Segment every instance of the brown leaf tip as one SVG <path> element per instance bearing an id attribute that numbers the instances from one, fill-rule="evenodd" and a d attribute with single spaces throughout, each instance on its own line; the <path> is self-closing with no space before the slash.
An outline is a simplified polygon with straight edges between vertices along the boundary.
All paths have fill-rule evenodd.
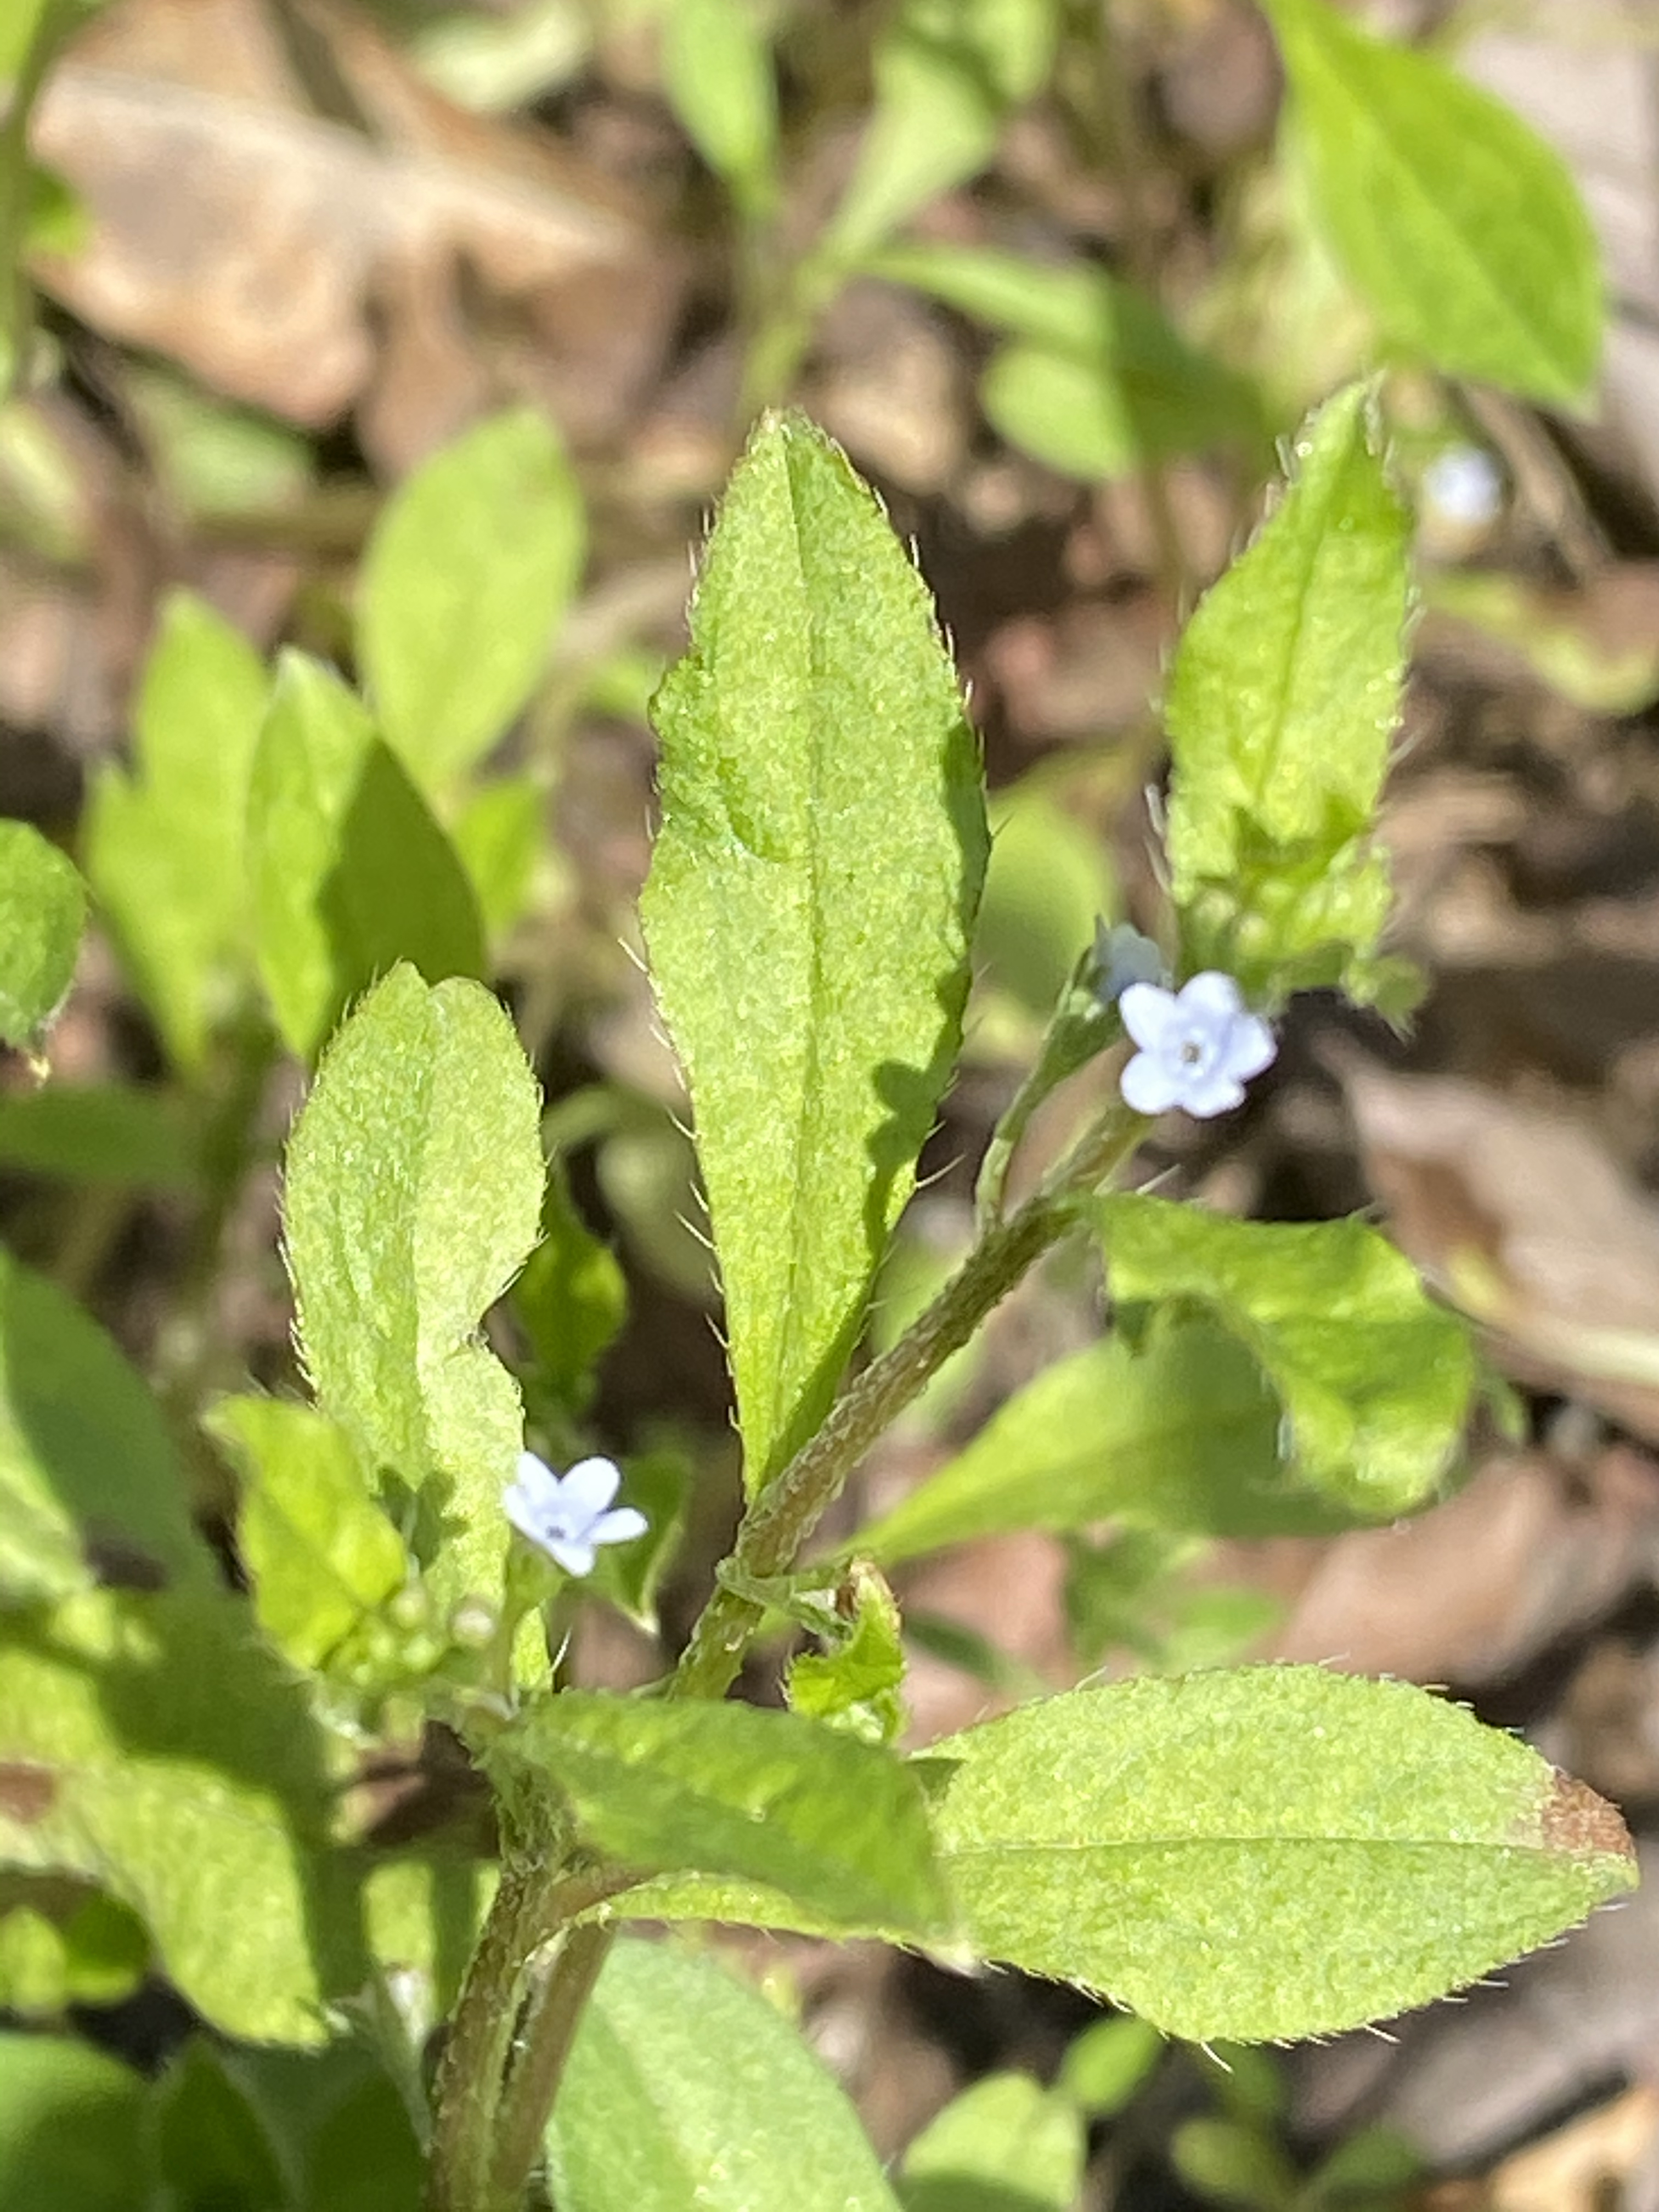
<path id="1" fill-rule="evenodd" d="M 1581 1781 L 1556 1771 L 1553 1774 L 1550 1791 L 1540 1809 L 1540 1825 L 1542 1842 L 1547 1849 L 1577 1855 L 1617 1856 L 1634 1861 L 1634 1845 L 1619 1810 Z"/>
<path id="2" fill-rule="evenodd" d="M 50 1810 L 57 1791 L 57 1779 L 51 1768 L 23 1762 L 0 1762 L 0 1814 L 27 1826 L 40 1822 Z"/>

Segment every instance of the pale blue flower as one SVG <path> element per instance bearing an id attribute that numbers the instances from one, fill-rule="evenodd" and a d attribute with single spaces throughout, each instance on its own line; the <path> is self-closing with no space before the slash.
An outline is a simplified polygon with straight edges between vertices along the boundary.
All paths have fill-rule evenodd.
<path id="1" fill-rule="evenodd" d="M 1198 1118 L 1211 1118 L 1243 1103 L 1245 1081 L 1263 1071 L 1275 1059 L 1277 1046 L 1267 1024 L 1245 1009 L 1237 983 L 1224 974 L 1208 970 L 1194 977 L 1177 993 L 1146 983 L 1132 983 L 1121 993 L 1121 1009 L 1125 1028 L 1139 1049 L 1123 1069 L 1119 1085 L 1126 1103 L 1137 1112 L 1154 1116 L 1176 1106 Z"/>
<path id="2" fill-rule="evenodd" d="M 561 1477 L 536 1455 L 527 1450 L 520 1454 L 514 1479 L 503 1490 L 503 1506 L 512 1525 L 573 1577 L 586 1577 L 593 1568 L 597 1547 L 629 1541 L 646 1533 L 646 1516 L 632 1507 L 611 1507 L 621 1481 L 620 1469 L 606 1457 L 591 1457 L 579 1462 Z"/>

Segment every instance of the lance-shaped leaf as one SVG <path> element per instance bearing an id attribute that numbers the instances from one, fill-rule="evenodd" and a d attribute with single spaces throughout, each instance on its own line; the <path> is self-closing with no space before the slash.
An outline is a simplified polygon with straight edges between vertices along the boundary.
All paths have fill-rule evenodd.
<path id="1" fill-rule="evenodd" d="M 1367 391 L 1354 386 L 1326 404 L 1297 441 L 1297 472 L 1258 538 L 1201 600 L 1182 637 L 1164 702 L 1173 759 L 1168 849 L 1189 967 L 1218 967 L 1237 976 L 1251 997 L 1339 981 L 1354 997 L 1386 997 L 1399 978 L 1374 956 L 1390 907 L 1388 864 L 1370 837 L 1399 708 L 1408 593 L 1407 517 L 1371 446 Z"/>
<path id="2" fill-rule="evenodd" d="M 914 1166 L 954 1060 L 968 979 L 968 949 L 987 848 L 977 751 L 924 588 L 873 500 L 838 451 L 807 422 L 788 416 L 763 421 L 728 487 L 692 609 L 692 647 L 658 693 L 663 823 L 641 908 L 657 989 L 690 1085 L 726 1305 L 726 1326 L 750 1490 L 760 1486 L 818 1423 L 857 1334 L 874 1268 L 914 1181 Z"/>
<path id="3" fill-rule="evenodd" d="M 85 888 L 72 862 L 32 825 L 20 821 L 0 820 L 0 1043 L 25 1047 L 47 1025 L 68 993 L 78 951 L 86 908 Z"/>
<path id="4" fill-rule="evenodd" d="M 501 738 L 526 703 L 545 665 L 556 631 L 581 572 L 585 531 L 580 492 L 556 433 L 545 417 L 526 407 L 483 421 L 428 460 L 395 493 L 380 519 L 364 559 L 359 645 L 372 696 L 390 745 L 422 789 L 438 791 Z"/>
<path id="5" fill-rule="evenodd" d="M 297 1680 L 253 1639 L 244 1608 L 218 1595 L 94 1592 L 64 1601 L 49 1620 L 13 1624 L 0 1644 L 0 1864 L 76 1874 L 106 1889 L 142 1917 L 168 1975 L 205 2017 L 228 2033 L 258 2039 L 314 2045 L 325 2039 L 325 1999 L 361 1987 L 368 1969 L 351 1897 L 326 1860 L 324 1844 L 332 1796 L 314 1725 Z"/>
<path id="6" fill-rule="evenodd" d="M 352 999 L 401 960 L 409 960 L 430 981 L 483 974 L 485 951 L 477 901 L 455 851 L 396 757 L 381 743 L 360 702 L 331 672 L 300 653 L 284 654 L 254 763 L 249 805 L 250 852 L 258 963 L 277 1024 L 292 1050 L 311 1059 Z"/>
<path id="7" fill-rule="evenodd" d="M 951 1933 L 951 1911 L 933 1855 L 923 1796 L 913 1770 L 889 1753 L 796 1715 L 738 1705 L 649 1701 L 571 1691 L 544 1700 L 509 1726 L 492 1747 L 491 1758 L 508 1777 L 515 1769 L 550 1782 L 571 1802 L 585 1834 L 612 1859 L 643 1872 L 690 1870 L 767 1884 L 836 1925 L 872 1924 L 943 1936 Z"/>
<path id="8" fill-rule="evenodd" d="M 264 668 L 246 640 L 204 603 L 185 592 L 168 599 L 136 705 L 133 775 L 108 766 L 95 784 L 88 816 L 85 858 L 88 876 L 172 1057 L 187 1069 L 200 1064 L 212 1029 L 231 1008 L 246 958 L 249 912 L 245 833 L 250 775 L 268 692 Z"/>
<path id="9" fill-rule="evenodd" d="M 937 1743 L 916 1762 L 932 1782 L 933 1837 L 973 1954 L 1107 1994 L 1169 2033 L 1197 2040 L 1294 2039 L 1350 2028 L 1443 1996 L 1553 1937 L 1636 1882 L 1634 1852 L 1617 1812 L 1516 1740 L 1418 1688 L 1296 1666 L 1137 1680 L 1042 1700 Z M 593 1917 L 710 1917 L 825 1932 L 775 1889 L 684 1876 L 641 1885 Z"/>
<path id="10" fill-rule="evenodd" d="M 879 2163 L 846 2096 L 776 2005 L 710 1958 L 693 1955 L 671 1943 L 623 1940 L 611 1952 L 580 2025 L 546 2136 L 549 2179 L 557 2203 L 576 2212 L 743 2212 L 787 2205 L 792 2212 L 899 2212 Z"/>
<path id="11" fill-rule="evenodd" d="M 1547 402 L 1582 401 L 1595 378 L 1601 337 L 1602 291 L 1595 238 L 1565 163 L 1509 108 L 1428 55 L 1376 40 L 1325 0 L 1263 0 L 1280 43 L 1293 96 L 1294 151 L 1304 162 L 1315 210 L 1336 257 L 1392 340 L 1450 374 L 1480 378 Z"/>
<path id="12" fill-rule="evenodd" d="M 975 1947 L 983 1955 L 1102 1990 L 1174 2034 L 1249 2041 L 1336 2031 L 1431 2000 L 1554 1936 L 1635 1882 L 1634 1853 L 1616 1812 L 1518 1741 L 1416 1688 L 1294 1667 L 1139 1680 L 1042 1701 L 939 1742 L 935 1832 Z"/>
<path id="13" fill-rule="evenodd" d="M 1006 1403 L 971 1442 L 879 1520 L 859 1531 L 848 1547 L 887 1565 L 948 1546 L 1024 1528 L 1066 1534 L 1109 1518 L 1131 1526 L 1220 1535 L 1260 1535 L 1346 1525 L 1347 1516 L 1298 1480 L 1279 1450 L 1280 1402 L 1249 1351 L 1210 1322 L 1173 1315 L 1154 1324 L 1138 1349 L 1116 1334 L 1054 1364 Z"/>
<path id="14" fill-rule="evenodd" d="M 202 1588 L 213 1579 L 210 1559 L 191 1520 L 185 1474 L 152 1394 L 109 1339 L 62 1291 L 0 1250 L 0 1607 L 38 1604 L 104 1582 L 149 1589 L 166 1583 Z"/>
<path id="15" fill-rule="evenodd" d="M 1455 1461 L 1478 1376 L 1466 1324 L 1428 1297 L 1411 1262 L 1361 1219 L 1290 1224 L 1241 1221 L 1137 1193 L 1101 1200 L 1092 1210 L 1105 1249 L 1112 1296 L 1121 1305 L 1170 1300 L 1201 1304 L 1249 1349 L 1274 1388 L 1284 1408 L 1292 1464 L 1302 1481 L 1372 1518 L 1403 1513 L 1430 1501 Z"/>
<path id="16" fill-rule="evenodd" d="M 360 1004 L 328 1048 L 289 1147 L 285 1213 L 286 1250 L 295 1292 L 301 1353 L 323 1409 L 348 1431 L 371 1468 L 389 1468 L 421 1497 L 413 1542 L 424 1564 L 444 1547 L 431 1583 L 441 1601 L 498 1588 L 507 1536 L 500 1499 L 523 1442 L 518 1386 L 478 1335 L 480 1319 L 516 1273 L 536 1239 L 543 1183 L 538 1087 L 503 1008 L 481 987 L 457 978 L 428 988 L 410 968 L 399 967 Z"/>

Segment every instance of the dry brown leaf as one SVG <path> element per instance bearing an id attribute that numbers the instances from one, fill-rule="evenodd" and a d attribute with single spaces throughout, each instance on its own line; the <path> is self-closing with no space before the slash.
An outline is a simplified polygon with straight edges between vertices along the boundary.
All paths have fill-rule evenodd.
<path id="1" fill-rule="evenodd" d="M 1389 1212 L 1395 1237 L 1433 1285 L 1501 1339 L 1510 1363 L 1525 1379 L 1570 1391 L 1650 1440 L 1659 1441 L 1659 1206 L 1620 1170 L 1589 1130 L 1462 1079 L 1400 1077 L 1353 1059 L 1340 1069 L 1370 1186 Z"/>
<path id="2" fill-rule="evenodd" d="M 568 434 L 584 442 L 615 430 L 655 367 L 676 303 L 676 280 L 643 222 L 615 188 L 530 134 L 456 110 L 419 83 L 375 32 L 343 9 L 313 9 L 307 20 L 345 107 L 377 135 L 304 106 L 293 67 L 254 0 L 128 0 L 51 79 L 34 117 L 33 150 L 67 178 L 88 210 L 92 235 L 74 258 L 42 258 L 35 272 L 45 288 L 106 335 L 170 356 L 213 388 L 313 428 L 374 397 L 385 346 L 405 383 L 400 409 L 371 409 L 370 441 L 379 459 L 402 466 L 476 412 L 485 376 L 473 343 L 454 342 L 473 323 L 464 305 L 467 283 L 526 319 L 529 337 L 507 366 L 554 404 Z M 399 360 L 399 339 L 424 360 Z"/>

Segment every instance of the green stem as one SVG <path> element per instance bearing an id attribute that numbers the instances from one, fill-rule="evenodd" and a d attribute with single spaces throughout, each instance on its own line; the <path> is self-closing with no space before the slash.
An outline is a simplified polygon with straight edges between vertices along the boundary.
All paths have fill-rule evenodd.
<path id="1" fill-rule="evenodd" d="M 583 2008 L 613 1940 L 611 1929 L 568 1925 L 599 1899 L 631 1886 L 625 1872 L 550 1872 L 511 1855 L 463 1986 L 438 2075 L 427 2212 L 518 2212 Z M 880 1435 L 1045 1251 L 1075 1225 L 1074 1199 L 1100 1185 L 1134 1152 L 1148 1123 L 1121 1107 L 1108 1115 L 1019 1210 L 987 1232 L 951 1281 L 895 1347 L 865 1370 L 836 1402 L 822 1428 L 748 1510 L 730 1559 L 741 1576 L 755 1580 L 787 1572 L 826 1510 Z M 705 1605 L 669 1689 L 671 1695 L 718 1699 L 732 1684 L 765 1608 L 721 1582 Z M 532 1986 L 531 1961 L 562 1927 L 569 1930 L 544 1978 Z"/>

